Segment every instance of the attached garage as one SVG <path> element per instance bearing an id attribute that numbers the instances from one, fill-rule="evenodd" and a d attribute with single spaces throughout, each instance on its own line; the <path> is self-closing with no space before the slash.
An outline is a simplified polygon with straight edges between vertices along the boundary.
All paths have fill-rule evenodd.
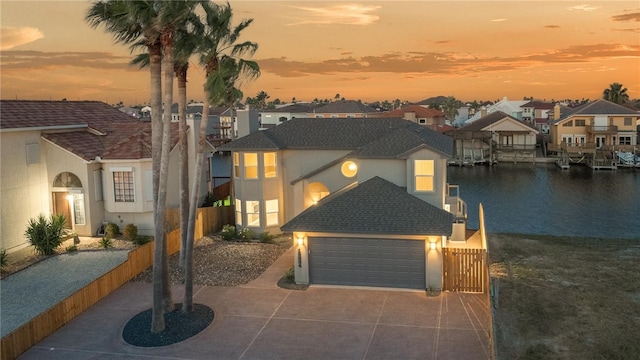
<path id="1" fill-rule="evenodd" d="M 316 284 L 386 287 L 421 289 L 425 289 L 425 241 L 416 240 L 355 238 L 320 237 L 308 237 L 310 282 Z"/>

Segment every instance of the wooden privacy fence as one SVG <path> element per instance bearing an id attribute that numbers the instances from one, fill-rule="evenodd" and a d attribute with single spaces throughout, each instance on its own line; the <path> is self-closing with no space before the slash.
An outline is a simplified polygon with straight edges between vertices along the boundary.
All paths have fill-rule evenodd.
<path id="1" fill-rule="evenodd" d="M 30 321 L 3 337 L 0 344 L 2 360 L 14 359 L 34 345 L 70 321 L 74 318 L 149 267 L 153 265 L 153 257 L 154 243 L 150 242 L 129 252 L 127 260 L 110 271 L 46 311 L 35 317 Z M 233 207 L 222 207 L 218 208 L 203 208 L 197 213 L 195 239 L 200 239 L 205 235 L 221 229 L 224 224 L 232 223 L 234 214 Z M 180 230 L 176 229 L 167 233 L 167 254 L 172 255 L 180 250 Z"/>
<path id="2" fill-rule="evenodd" d="M 208 234 L 221 230 L 224 225 L 229 224 L 235 224 L 235 215 L 233 206 L 224 206 L 220 207 L 211 207 L 197 208 L 196 224 L 194 238 L 199 239 Z M 168 229 L 172 230 L 180 228 L 180 208 L 167 208 L 165 211 L 165 220 L 168 225 Z"/>
<path id="3" fill-rule="evenodd" d="M 443 248 L 443 290 L 455 292 L 472 292 L 483 293 L 486 288 L 487 273 L 486 250 L 482 249 L 448 248 Z"/>

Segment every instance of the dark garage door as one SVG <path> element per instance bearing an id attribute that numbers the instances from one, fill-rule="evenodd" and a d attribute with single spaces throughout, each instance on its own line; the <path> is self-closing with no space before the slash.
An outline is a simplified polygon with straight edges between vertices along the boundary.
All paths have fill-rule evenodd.
<path id="1" fill-rule="evenodd" d="M 424 241 L 410 240 L 351 238 L 309 237 L 310 252 L 309 256 L 310 276 L 310 283 L 318 284 L 387 287 L 425 289 L 425 254 Z"/>

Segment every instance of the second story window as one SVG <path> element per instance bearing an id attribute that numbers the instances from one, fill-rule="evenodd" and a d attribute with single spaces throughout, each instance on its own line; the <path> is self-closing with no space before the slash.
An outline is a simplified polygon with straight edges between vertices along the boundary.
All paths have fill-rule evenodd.
<path id="1" fill-rule="evenodd" d="M 625 117 L 624 120 L 624 126 L 631 126 L 632 124 L 632 118 L 628 117 Z"/>
<path id="2" fill-rule="evenodd" d="M 258 157 L 257 153 L 244 153 L 244 163 L 245 179 L 258 179 Z"/>
<path id="3" fill-rule="evenodd" d="M 115 202 L 135 202 L 134 181 L 133 171 L 117 171 L 113 173 L 113 178 L 114 188 Z"/>
<path id="4" fill-rule="evenodd" d="M 240 154 L 236 152 L 234 153 L 233 154 L 233 161 L 234 173 L 234 177 L 239 178 L 240 176 Z"/>
<path id="5" fill-rule="evenodd" d="M 417 191 L 421 192 L 434 191 L 434 160 L 414 160 L 415 189 Z"/>
<path id="6" fill-rule="evenodd" d="M 585 119 L 576 119 L 575 122 L 575 126 L 578 127 L 584 127 L 585 125 Z"/>
<path id="7" fill-rule="evenodd" d="M 271 178 L 276 177 L 276 153 L 274 152 L 267 152 L 269 153 L 264 153 L 264 177 L 267 178 Z"/>

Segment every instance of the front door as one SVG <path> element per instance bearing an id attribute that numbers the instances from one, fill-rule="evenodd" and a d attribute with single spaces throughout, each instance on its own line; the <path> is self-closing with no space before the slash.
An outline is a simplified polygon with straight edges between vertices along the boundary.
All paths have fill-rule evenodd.
<path id="1" fill-rule="evenodd" d="M 596 136 L 595 139 L 596 144 L 596 148 L 598 149 L 602 148 L 605 144 L 606 137 L 604 136 Z"/>
<path id="2" fill-rule="evenodd" d="M 72 215 L 71 211 L 70 202 L 68 198 L 69 194 L 68 192 L 53 192 L 53 213 L 56 215 L 64 215 L 66 220 L 65 224 L 65 228 L 70 229 L 72 228 Z"/>

